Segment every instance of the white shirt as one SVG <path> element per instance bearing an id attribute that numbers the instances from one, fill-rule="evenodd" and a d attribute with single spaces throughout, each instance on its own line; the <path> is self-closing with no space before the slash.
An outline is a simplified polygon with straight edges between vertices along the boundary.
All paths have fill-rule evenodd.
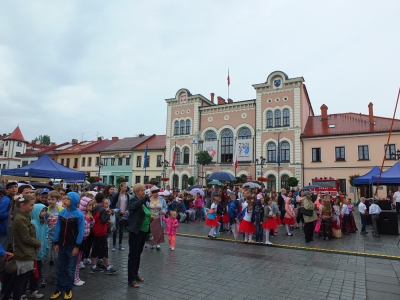
<path id="1" fill-rule="evenodd" d="M 398 191 L 397 191 L 393 194 L 393 199 L 394 197 L 395 201 L 400 203 L 400 192 Z"/>
<path id="2" fill-rule="evenodd" d="M 343 204 L 342 207 L 342 209 L 341 214 L 343 215 L 347 215 L 349 214 L 349 210 L 347 204 Z"/>
<path id="3" fill-rule="evenodd" d="M 379 214 L 381 211 L 380 207 L 376 204 L 372 204 L 369 208 L 369 214 Z"/>
<path id="4" fill-rule="evenodd" d="M 365 214 L 366 206 L 364 203 L 360 202 L 358 206 L 358 211 L 359 209 L 360 214 Z"/>

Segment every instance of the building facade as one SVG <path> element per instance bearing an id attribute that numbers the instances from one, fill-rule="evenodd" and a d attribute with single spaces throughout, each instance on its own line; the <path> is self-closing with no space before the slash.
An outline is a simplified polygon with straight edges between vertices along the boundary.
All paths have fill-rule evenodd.
<path id="1" fill-rule="evenodd" d="M 11 134 L 4 139 L 3 149 L 3 153 L 0 157 L 0 169 L 9 169 L 18 168 L 22 166 L 22 161 L 20 155 L 26 152 L 27 143 L 24 138 L 20 129 L 18 125 Z"/>

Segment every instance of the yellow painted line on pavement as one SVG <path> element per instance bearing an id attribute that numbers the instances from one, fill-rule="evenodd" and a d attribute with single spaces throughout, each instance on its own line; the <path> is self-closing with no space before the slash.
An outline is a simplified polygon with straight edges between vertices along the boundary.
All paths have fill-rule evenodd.
<path id="1" fill-rule="evenodd" d="M 268 245 L 264 243 L 249 243 L 252 245 L 271 247 L 283 248 L 299 250 L 322 252 L 332 253 L 343 254 L 359 256 L 379 258 L 392 259 L 400 260 L 400 256 L 389 255 L 385 254 L 370 253 L 353 251 L 347 250 L 340 250 L 334 249 L 318 248 L 305 246 L 301 246 L 282 244 L 278 244 L 274 243 L 273 245 Z M 210 238 L 206 236 L 200 235 L 182 233 L 178 233 L 177 235 L 186 237 L 190 237 L 210 240 Z M 218 237 L 211 240 L 230 242 L 235 242 L 235 240 L 231 239 Z M 238 240 L 237 243 L 250 244 L 240 240 Z"/>

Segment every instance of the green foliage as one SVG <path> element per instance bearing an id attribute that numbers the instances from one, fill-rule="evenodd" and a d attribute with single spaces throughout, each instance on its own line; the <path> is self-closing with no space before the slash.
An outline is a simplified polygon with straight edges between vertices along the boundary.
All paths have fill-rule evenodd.
<path id="1" fill-rule="evenodd" d="M 158 185 L 159 182 L 158 182 L 156 178 L 151 178 L 149 182 L 149 183 L 154 185 Z"/>
<path id="2" fill-rule="evenodd" d="M 188 183 L 190 186 L 194 184 L 194 177 L 192 176 L 188 178 Z"/>
<path id="3" fill-rule="evenodd" d="M 87 178 L 87 181 L 91 183 L 95 182 L 94 181 L 94 178 L 96 177 L 93 176 L 91 176 Z"/>
<path id="4" fill-rule="evenodd" d="M 124 182 L 126 182 L 126 179 L 123 177 L 118 177 L 116 180 L 118 185 Z"/>
<path id="5" fill-rule="evenodd" d="M 297 178 L 295 177 L 289 177 L 288 179 L 288 183 L 289 187 L 297 187 L 299 182 Z"/>
<path id="6" fill-rule="evenodd" d="M 36 140 L 39 140 L 42 145 L 50 145 L 51 141 L 50 136 L 48 135 L 39 135 L 39 137 L 36 137 Z"/>
<path id="7" fill-rule="evenodd" d="M 350 175 L 348 180 L 350 185 L 353 186 L 354 186 L 353 183 L 354 178 L 360 177 L 360 175 L 358 174 L 354 174 L 356 175 Z"/>
<path id="8" fill-rule="evenodd" d="M 244 183 L 244 182 L 243 178 L 239 177 L 234 177 L 237 179 L 236 183 Z"/>
<path id="9" fill-rule="evenodd" d="M 203 166 L 211 163 L 213 158 L 212 157 L 207 151 L 203 150 L 204 151 L 200 151 L 195 154 L 197 163 Z"/>

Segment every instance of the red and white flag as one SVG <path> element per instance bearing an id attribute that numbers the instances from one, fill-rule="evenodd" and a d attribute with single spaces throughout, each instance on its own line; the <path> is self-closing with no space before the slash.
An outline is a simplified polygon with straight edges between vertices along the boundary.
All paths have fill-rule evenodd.
<path id="1" fill-rule="evenodd" d="M 176 151 L 176 147 L 174 147 L 174 150 L 172 160 L 172 166 L 171 164 L 172 170 L 176 171 L 175 170 L 175 165 Z"/>
<path id="2" fill-rule="evenodd" d="M 238 145 L 238 140 L 236 140 L 236 142 L 234 154 L 234 167 L 237 168 L 238 166 L 238 154 L 239 150 Z"/>
<path id="3" fill-rule="evenodd" d="M 227 79 L 228 87 L 230 84 L 230 79 L 229 72 L 229 68 L 228 70 L 228 75 Z"/>

